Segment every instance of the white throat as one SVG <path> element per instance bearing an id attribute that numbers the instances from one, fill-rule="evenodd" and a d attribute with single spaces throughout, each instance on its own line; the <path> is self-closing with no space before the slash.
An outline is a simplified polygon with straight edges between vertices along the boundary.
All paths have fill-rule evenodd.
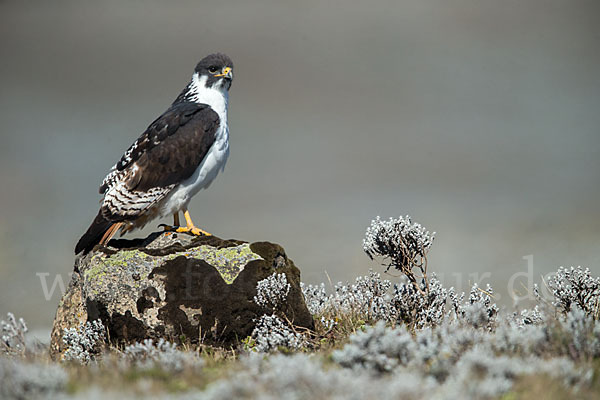
<path id="1" fill-rule="evenodd" d="M 207 76 L 201 76 L 197 73 L 194 73 L 190 86 L 191 100 L 197 103 L 201 103 L 209 105 L 219 116 L 223 124 L 227 124 L 228 90 L 217 84 L 210 87 L 206 87 Z"/>

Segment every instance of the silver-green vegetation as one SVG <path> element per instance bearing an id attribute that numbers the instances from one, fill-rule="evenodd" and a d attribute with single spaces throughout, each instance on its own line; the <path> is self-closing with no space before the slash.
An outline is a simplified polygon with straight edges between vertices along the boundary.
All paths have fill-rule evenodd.
<path id="1" fill-rule="evenodd" d="M 532 308 L 508 311 L 499 309 L 494 302 L 494 291 L 489 285 L 483 290 L 475 284 L 467 295 L 444 287 L 434 274 L 427 275 L 426 255 L 434 236 L 406 216 L 388 220 L 374 219 L 365 236 L 364 249 L 371 258 L 381 257 L 387 265 L 401 271 L 406 279 L 393 283 L 372 271 L 351 283 L 330 285 L 302 285 L 307 305 L 315 319 L 316 331 L 297 330 L 279 311 L 290 289 L 285 275 L 274 275 L 258 283 L 255 303 L 273 311 L 258 320 L 253 333 L 234 351 L 149 340 L 122 348 L 107 347 L 105 329 L 98 320 L 64 332 L 63 340 L 68 349 L 62 362 L 50 362 L 47 347 L 27 341 L 25 322 L 10 314 L 1 323 L 2 339 L 0 343 L 0 399 L 52 398 L 71 399 L 108 398 L 207 399 L 257 398 L 262 399 L 360 399 L 368 398 L 432 399 L 597 398 L 600 394 L 600 279 L 593 277 L 588 269 L 561 267 L 546 285 L 553 298 L 548 302 L 540 296 L 537 286 L 532 290 L 537 299 Z"/>

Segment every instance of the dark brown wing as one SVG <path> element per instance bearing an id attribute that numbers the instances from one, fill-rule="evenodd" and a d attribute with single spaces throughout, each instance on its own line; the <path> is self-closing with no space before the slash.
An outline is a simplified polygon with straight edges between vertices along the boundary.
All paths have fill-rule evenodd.
<path id="1" fill-rule="evenodd" d="M 136 219 L 167 195 L 176 184 L 191 176 L 207 154 L 215 140 L 215 136 L 220 123 L 218 115 L 206 104 L 180 103 L 173 106 L 151 124 L 148 128 L 125 153 L 104 180 L 99 191 L 105 195 L 98 214 L 86 232 L 80 239 L 76 246 L 75 253 L 90 251 L 101 239 L 107 230 L 112 229 L 114 223 Z"/>
<path id="2" fill-rule="evenodd" d="M 133 191 L 146 191 L 152 188 L 170 186 L 180 182 L 191 176 L 208 152 L 215 140 L 215 135 L 219 125 L 219 116 L 208 105 L 192 103 L 179 103 L 171 107 L 148 127 L 145 131 L 124 154 L 104 180 L 100 188 L 100 193 L 105 193 L 112 187 L 119 183 L 125 183 L 128 190 Z"/>

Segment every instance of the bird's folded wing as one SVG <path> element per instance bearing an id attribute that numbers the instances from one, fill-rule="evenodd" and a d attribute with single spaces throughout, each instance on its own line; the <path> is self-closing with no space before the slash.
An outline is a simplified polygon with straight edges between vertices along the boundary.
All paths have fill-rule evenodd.
<path id="1" fill-rule="evenodd" d="M 182 103 L 173 106 L 150 125 L 147 129 L 123 155 L 105 178 L 99 191 L 105 195 L 102 205 L 103 214 L 113 220 L 131 218 L 140 214 L 168 194 L 173 187 L 191 176 L 202 161 L 215 141 L 215 137 L 219 124 L 219 116 L 206 104 Z"/>

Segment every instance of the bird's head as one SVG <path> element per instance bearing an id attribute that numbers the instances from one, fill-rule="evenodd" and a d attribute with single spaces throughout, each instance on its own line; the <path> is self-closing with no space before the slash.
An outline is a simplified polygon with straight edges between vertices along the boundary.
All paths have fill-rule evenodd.
<path id="1" fill-rule="evenodd" d="M 189 102 L 204 103 L 216 107 L 220 104 L 227 104 L 228 92 L 233 79 L 233 64 L 230 58 L 226 55 L 222 53 L 215 53 L 204 57 L 197 65 L 191 80 L 188 84 L 176 99 L 174 103 L 183 102 Z"/>
<path id="2" fill-rule="evenodd" d="M 230 87 L 233 79 L 233 62 L 228 56 L 222 53 L 215 53 L 204 57 L 197 65 L 195 69 L 195 73 L 198 77 L 199 82 L 203 83 L 206 88 L 228 91 Z"/>

